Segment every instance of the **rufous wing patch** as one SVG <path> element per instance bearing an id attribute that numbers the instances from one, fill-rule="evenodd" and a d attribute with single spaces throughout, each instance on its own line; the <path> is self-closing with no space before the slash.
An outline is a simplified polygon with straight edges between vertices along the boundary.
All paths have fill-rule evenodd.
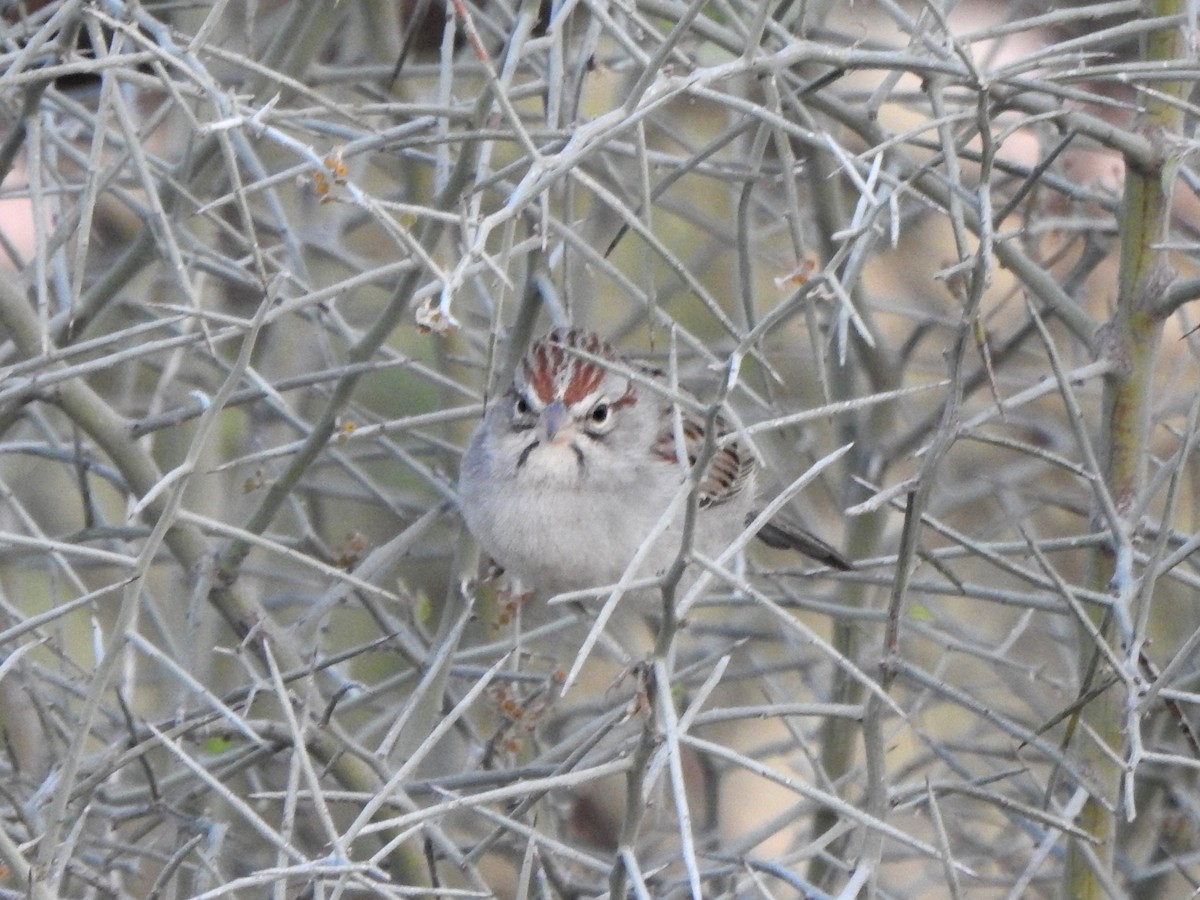
<path id="1" fill-rule="evenodd" d="M 756 468 L 755 460 L 737 441 L 724 444 L 716 450 L 700 482 L 699 506 L 703 508 L 720 505 L 737 497 L 746 487 Z M 685 414 L 682 423 L 682 442 L 688 466 L 694 466 L 702 449 L 704 438 L 703 425 L 695 417 Z M 674 427 L 660 435 L 653 446 L 652 451 L 658 458 L 673 464 L 679 464 Z M 730 433 L 718 419 L 719 437 L 723 438 Z"/>

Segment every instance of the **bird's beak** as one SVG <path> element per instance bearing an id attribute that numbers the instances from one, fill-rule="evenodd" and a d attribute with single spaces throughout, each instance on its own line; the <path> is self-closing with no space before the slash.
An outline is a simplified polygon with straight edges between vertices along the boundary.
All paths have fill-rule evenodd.
<path id="1" fill-rule="evenodd" d="M 568 419 L 568 411 L 564 404 L 561 400 L 555 399 L 543 409 L 542 419 L 546 432 L 548 441 L 553 442 L 557 434 Z"/>

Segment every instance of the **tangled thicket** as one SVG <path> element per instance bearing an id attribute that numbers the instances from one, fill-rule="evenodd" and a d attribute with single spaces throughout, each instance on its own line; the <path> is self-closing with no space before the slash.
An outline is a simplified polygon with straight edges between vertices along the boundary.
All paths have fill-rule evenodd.
<path id="1" fill-rule="evenodd" d="M 499 896 L 504 897 L 1181 896 L 1200 885 L 1197 714 L 1196 338 L 1188 302 L 1196 296 L 1195 34 L 1183 0 L 1121 1 L 1039 10 L 1021 3 L 549 2 L 132 3 L 2 3 L 0 174 L 0 526 L 0 889 L 9 897 Z M 666 631 L 591 630 L 594 607 L 509 597 L 461 528 L 454 485 L 461 445 L 532 334 L 570 320 L 674 370 L 752 440 L 791 509 L 857 560 L 855 571 L 835 574 L 778 551 L 758 551 Z"/>

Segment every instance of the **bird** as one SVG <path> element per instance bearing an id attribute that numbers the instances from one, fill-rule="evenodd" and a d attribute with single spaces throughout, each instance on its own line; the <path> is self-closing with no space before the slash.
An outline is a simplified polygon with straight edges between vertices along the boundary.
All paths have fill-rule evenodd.
<path id="1" fill-rule="evenodd" d="M 604 338 L 581 328 L 557 327 L 529 346 L 507 390 L 490 404 L 467 445 L 461 463 L 458 490 L 464 523 L 482 549 L 526 590 L 545 597 L 617 584 L 637 558 L 636 579 L 662 574 L 680 554 L 686 505 L 676 500 L 706 445 L 706 419 L 671 402 L 663 372 L 621 356 Z M 753 519 L 759 466 L 749 449 L 718 417 L 713 451 L 698 478 L 698 494 L 691 550 L 713 559 L 727 548 Z M 772 547 L 794 549 L 835 570 L 848 571 L 853 566 L 835 547 L 803 528 L 770 521 L 757 536 Z"/>

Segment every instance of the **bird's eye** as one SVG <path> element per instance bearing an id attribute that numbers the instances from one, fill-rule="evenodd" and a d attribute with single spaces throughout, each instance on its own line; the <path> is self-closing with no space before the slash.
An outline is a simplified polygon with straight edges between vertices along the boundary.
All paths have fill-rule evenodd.
<path id="1" fill-rule="evenodd" d="M 524 416 L 530 412 L 530 407 L 526 398 L 522 395 L 518 395 L 515 401 L 514 408 L 517 415 Z"/>
<path id="2" fill-rule="evenodd" d="M 611 408 L 609 404 L 605 402 L 599 402 L 592 409 L 589 417 L 592 424 L 597 425 L 603 425 L 607 423 L 611 416 Z"/>

